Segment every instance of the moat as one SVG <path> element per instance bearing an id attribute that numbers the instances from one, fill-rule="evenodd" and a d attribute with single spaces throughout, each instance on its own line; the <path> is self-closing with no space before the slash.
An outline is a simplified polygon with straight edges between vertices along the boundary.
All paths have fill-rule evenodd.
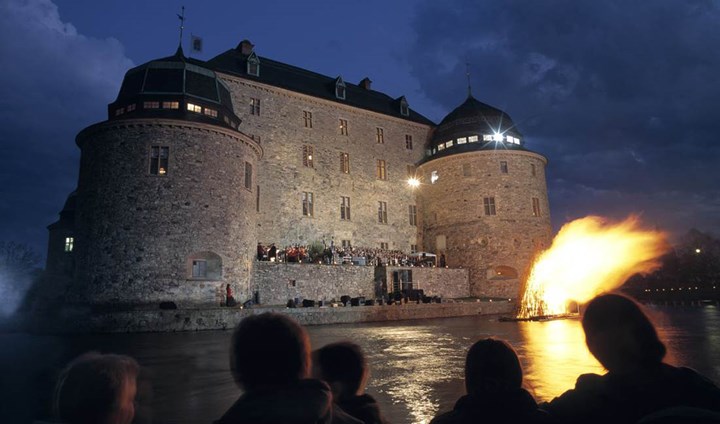
<path id="1" fill-rule="evenodd" d="M 491 336 L 508 340 L 518 352 L 525 370 L 525 384 L 538 400 L 548 400 L 572 386 L 578 374 L 603 371 L 586 349 L 580 322 L 575 320 L 512 323 L 498 322 L 496 317 L 479 316 L 414 321 L 337 325 L 308 327 L 314 348 L 339 339 L 353 339 L 365 349 L 372 371 L 367 391 L 377 398 L 385 415 L 392 423 L 426 423 L 438 412 L 451 409 L 455 401 L 464 391 L 462 379 L 465 350 L 477 339 Z M 16 333 L 0 334 L 0 355 L 2 367 L 0 416 L 9 418 L 8 422 L 28 422 L 45 416 L 55 374 L 60 366 L 79 353 L 89 350 L 126 353 L 135 357 L 150 373 L 153 384 L 151 404 L 155 423 L 204 423 L 217 419 L 240 394 L 230 377 L 228 361 L 229 331 L 51 336 Z M 669 350 L 668 362 L 693 367 L 716 382 L 720 382 L 720 308 L 711 305 L 700 307 L 648 307 Z"/>

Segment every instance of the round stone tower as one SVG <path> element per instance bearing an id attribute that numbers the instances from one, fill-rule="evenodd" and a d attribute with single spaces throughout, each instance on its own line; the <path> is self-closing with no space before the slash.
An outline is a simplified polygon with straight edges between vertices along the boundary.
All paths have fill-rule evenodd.
<path id="1" fill-rule="evenodd" d="M 489 297 L 518 298 L 523 276 L 535 255 L 549 242 L 551 230 L 545 173 L 547 158 L 526 148 L 522 135 L 506 113 L 470 97 L 443 119 L 431 138 L 426 157 L 417 170 L 423 184 L 418 189 L 419 206 L 422 212 L 422 244 L 424 249 L 435 253 L 447 266 L 469 268 L 471 294 L 476 296 Z"/>
<path id="2" fill-rule="evenodd" d="M 80 173 L 76 197 L 74 240 L 75 277 L 69 293 L 69 302 L 109 305 L 120 307 L 171 301 L 180 306 L 218 305 L 229 283 L 239 301 L 249 298 L 249 280 L 256 243 L 256 170 L 263 151 L 257 143 L 237 130 L 240 121 L 234 111 L 229 90 L 213 71 L 203 67 L 202 62 L 186 58 L 179 48 L 175 55 L 147 63 L 127 71 L 117 100 L 108 106 L 108 120 L 88 127 L 78 134 L 76 141 L 81 150 Z"/>

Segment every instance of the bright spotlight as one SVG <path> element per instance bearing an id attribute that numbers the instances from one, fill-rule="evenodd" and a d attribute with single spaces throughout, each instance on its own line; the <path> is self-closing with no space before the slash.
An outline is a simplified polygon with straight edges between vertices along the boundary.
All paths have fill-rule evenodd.
<path id="1" fill-rule="evenodd" d="M 503 134 L 499 133 L 496 132 L 493 136 L 493 140 L 496 141 L 503 141 L 504 138 Z"/>
<path id="2" fill-rule="evenodd" d="M 419 186 L 420 184 L 420 182 L 417 178 L 413 177 L 412 177 L 407 180 L 407 183 L 410 187 L 414 188 Z"/>
<path id="3" fill-rule="evenodd" d="M 696 248 L 695 251 L 696 255 L 697 254 L 701 253 L 701 249 L 700 248 Z"/>

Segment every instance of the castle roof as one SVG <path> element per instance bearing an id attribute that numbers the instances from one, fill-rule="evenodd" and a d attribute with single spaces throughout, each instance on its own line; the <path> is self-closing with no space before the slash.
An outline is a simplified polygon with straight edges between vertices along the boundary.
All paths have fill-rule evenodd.
<path id="1" fill-rule="evenodd" d="M 393 98 L 381 92 L 370 89 L 370 80 L 366 78 L 357 85 L 343 81 L 341 77 L 330 77 L 280 62 L 264 57 L 257 56 L 252 50 L 252 45 L 245 39 L 237 48 L 231 49 L 209 60 L 206 65 L 216 71 L 242 78 L 339 103 L 427 125 L 435 125 L 432 121 L 408 107 L 404 96 Z M 259 71 L 256 76 L 248 72 L 248 59 L 259 61 Z M 338 83 L 342 84 L 344 88 L 343 96 L 337 96 L 336 88 Z"/>
<path id="2" fill-rule="evenodd" d="M 209 69 L 202 61 L 185 57 L 180 46 L 174 55 L 150 61 L 127 71 L 117 98 L 108 108 L 109 119 L 149 117 L 176 118 L 203 122 L 235 128 L 240 121 L 235 114 L 229 89 L 213 70 Z M 191 111 L 191 105 L 198 108 Z"/>

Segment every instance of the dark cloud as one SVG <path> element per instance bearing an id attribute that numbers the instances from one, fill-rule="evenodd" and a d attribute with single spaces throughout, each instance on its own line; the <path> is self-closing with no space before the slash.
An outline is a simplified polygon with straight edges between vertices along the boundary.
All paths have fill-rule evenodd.
<path id="1" fill-rule="evenodd" d="M 0 5 L 0 57 L 4 58 L 0 77 L 0 198 L 0 239 L 28 243 L 40 253 L 44 254 L 47 233 L 45 227 L 55 220 L 67 194 L 74 189 L 77 176 L 79 152 L 74 143 L 75 134 L 86 125 L 103 119 L 106 104 L 115 96 L 125 70 L 132 66 L 132 62 L 124 56 L 122 45 L 115 39 L 97 39 L 80 35 L 72 25 L 61 20 L 56 6 L 50 0 L 1 0 Z"/>
<path id="2" fill-rule="evenodd" d="M 660 0 L 649 2 L 620 0 L 592 1 L 563 0 L 533 1 L 491 0 L 458 0 L 446 2 L 427 1 L 419 8 L 413 25 L 418 37 L 408 56 L 412 70 L 429 97 L 450 110 L 463 100 L 466 61 L 470 65 L 474 96 L 509 112 L 524 134 L 529 148 L 545 154 L 550 160 L 548 180 L 555 227 L 570 219 L 588 214 L 604 214 L 618 217 L 633 212 L 643 213 L 647 222 L 679 233 L 694 226 L 720 234 L 719 171 L 720 145 L 715 141 L 720 129 L 720 84 L 716 83 L 720 68 L 720 10 L 717 2 Z"/>

